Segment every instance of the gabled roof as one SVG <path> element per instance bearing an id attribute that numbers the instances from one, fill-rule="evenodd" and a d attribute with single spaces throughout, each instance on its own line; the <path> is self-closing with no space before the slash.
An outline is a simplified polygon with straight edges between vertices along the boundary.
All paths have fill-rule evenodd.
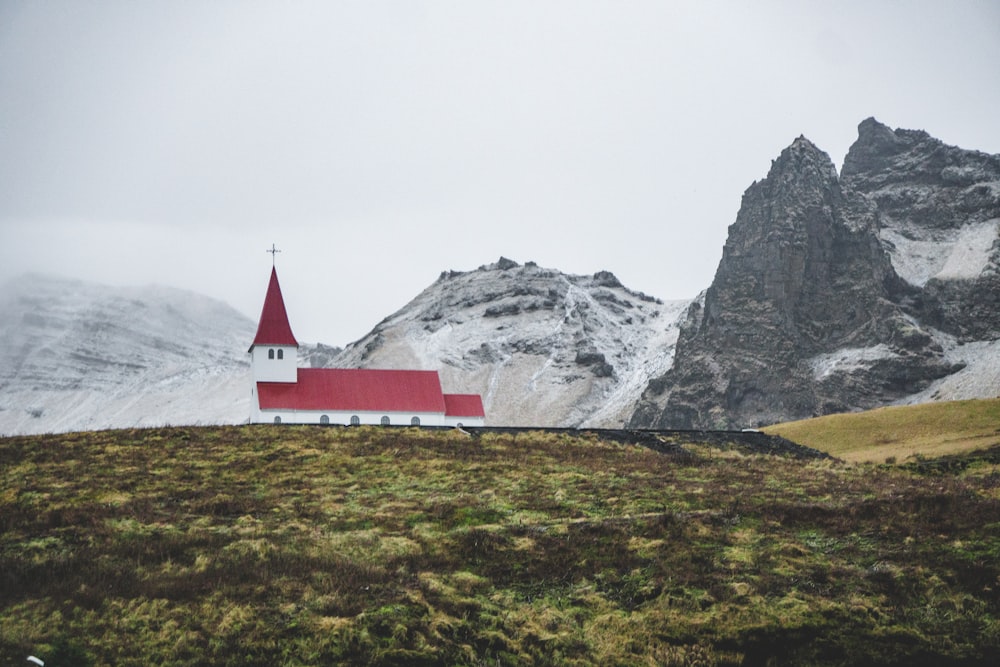
<path id="1" fill-rule="evenodd" d="M 445 394 L 444 399 L 446 408 L 445 413 L 448 416 L 461 417 L 485 417 L 481 396 L 477 394 Z"/>
<path id="2" fill-rule="evenodd" d="M 299 346 L 291 330 L 275 268 L 273 268 L 256 334 L 250 349 L 257 345 L 284 345 Z"/>
<path id="3" fill-rule="evenodd" d="M 297 383 L 257 382 L 259 407 L 263 410 L 286 410 L 433 413 L 446 413 L 446 406 L 437 371 L 354 369 L 320 369 L 298 368 Z"/>

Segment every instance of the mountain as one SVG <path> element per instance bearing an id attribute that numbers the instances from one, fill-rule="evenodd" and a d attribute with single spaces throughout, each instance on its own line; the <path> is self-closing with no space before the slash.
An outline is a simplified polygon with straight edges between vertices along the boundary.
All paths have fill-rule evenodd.
<path id="1" fill-rule="evenodd" d="M 876 205 L 880 221 L 879 236 L 891 257 L 896 271 L 908 283 L 918 288 L 914 312 L 922 321 L 965 342 L 1000 338 L 1000 157 L 946 145 L 922 131 L 893 130 L 871 118 L 859 124 L 859 137 L 844 160 L 841 179 L 845 187 L 860 193 Z"/>
<path id="2" fill-rule="evenodd" d="M 172 424 L 219 424 L 244 422 L 249 414 L 249 367 L 245 352 L 256 324 L 225 304 L 193 293 L 164 287 L 119 288 L 28 274 L 6 284 L 0 294 L 0 335 L 6 344 L 0 349 L 0 434 L 33 433 Z"/>
<path id="3" fill-rule="evenodd" d="M 300 348 L 300 363 L 307 366 L 435 369 L 449 392 L 482 394 L 489 425 L 691 428 L 740 428 L 891 404 L 996 396 L 1000 387 L 1000 156 L 948 146 L 922 131 L 892 129 L 871 118 L 862 122 L 839 175 L 829 155 L 801 136 L 773 161 L 765 178 L 746 189 L 711 286 L 694 300 L 667 302 L 627 289 L 611 272 L 576 275 L 504 259 L 468 272 L 449 271 L 360 340 L 343 349 L 313 343 Z M 224 304 L 195 294 L 161 287 L 119 288 L 27 275 L 4 286 L 0 294 L 0 435 L 169 424 L 243 423 L 249 415 L 247 347 L 256 324 Z"/>
<path id="4" fill-rule="evenodd" d="M 437 369 L 448 391 L 482 394 L 488 425 L 620 426 L 628 418 L 643 387 L 669 367 L 677 332 L 676 321 L 689 302 L 665 302 L 625 288 L 613 274 L 573 275 L 501 258 L 498 262 L 467 272 L 448 271 L 403 308 L 386 318 L 367 335 L 346 348 L 331 364 L 344 367 Z"/>
<path id="5" fill-rule="evenodd" d="M 444 386 L 452 393 L 480 393 L 484 398 L 489 425 L 621 425 L 634 409 L 635 401 L 650 378 L 666 371 L 677 334 L 676 319 L 689 302 L 666 303 L 626 288 L 610 273 L 576 276 L 503 259 L 470 272 L 448 271 L 406 306 L 377 325 L 370 334 L 344 349 L 318 344 L 302 344 L 299 357 L 303 366 L 438 369 Z M 0 352 L 0 435 L 175 424 L 228 424 L 245 422 L 249 414 L 249 368 L 245 349 L 253 338 L 255 323 L 222 303 L 189 292 L 160 287 L 119 288 L 29 274 L 9 283 L 2 289 L 0 333 L 7 343 Z"/>
<path id="6" fill-rule="evenodd" d="M 766 177 L 746 190 L 713 281 L 702 300 L 691 305 L 682 323 L 671 369 L 649 383 L 629 424 L 665 428 L 723 428 L 746 427 L 913 400 L 994 395 L 997 387 L 1000 329 L 1000 240 L 1000 157 L 948 146 L 920 131 L 892 130 L 871 118 L 862 122 L 839 177 L 830 157 L 802 136 L 779 155 Z"/>

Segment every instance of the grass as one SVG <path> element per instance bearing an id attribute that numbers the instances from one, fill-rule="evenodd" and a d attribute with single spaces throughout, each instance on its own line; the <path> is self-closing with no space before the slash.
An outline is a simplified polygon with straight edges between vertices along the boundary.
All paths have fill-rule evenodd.
<path id="1" fill-rule="evenodd" d="M 21 665 L 30 653 L 53 665 L 317 665 L 512 665 L 991 664 L 1000 647 L 1000 475 L 996 464 L 977 459 L 955 468 L 927 470 L 748 454 L 695 444 L 684 457 L 573 434 L 484 434 L 481 438 L 415 429 L 282 427 L 136 429 L 132 430 L 0 439 L 0 665 Z"/>
<path id="2" fill-rule="evenodd" d="M 937 457 L 968 452 L 1000 445 L 1000 398 L 880 408 L 867 412 L 832 415 L 767 427 L 764 431 L 822 451 L 844 460 L 856 462 L 883 462 L 887 460 L 905 461 L 917 457 Z"/>

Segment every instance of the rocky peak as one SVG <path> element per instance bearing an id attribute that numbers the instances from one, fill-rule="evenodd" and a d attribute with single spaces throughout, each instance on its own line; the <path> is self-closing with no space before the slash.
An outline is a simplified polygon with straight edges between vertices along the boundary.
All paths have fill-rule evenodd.
<path id="1" fill-rule="evenodd" d="M 820 149 L 802 134 L 772 162 L 772 168 L 768 176 L 771 181 L 776 173 L 787 174 L 786 178 L 818 178 L 824 180 L 837 180 L 836 170 L 828 154 Z"/>
<path id="2" fill-rule="evenodd" d="M 863 205 L 848 205 L 840 188 L 833 163 L 827 154 L 801 136 L 774 161 L 766 178 L 747 189 L 735 223 L 731 225 L 716 276 L 706 295 L 703 328 L 724 330 L 750 328 L 762 318 L 799 344 L 807 340 L 828 337 L 836 332 L 827 325 L 845 299 L 862 296 L 868 312 L 884 291 L 893 271 L 874 237 L 864 231 L 874 228 L 874 222 L 866 217 L 846 225 L 844 211 L 867 212 Z M 833 285 L 853 277 L 852 285 L 858 289 L 828 293 Z M 816 323 L 815 332 L 802 326 L 809 322 Z M 752 308 L 735 307 L 753 304 Z"/>
<path id="3" fill-rule="evenodd" d="M 841 177 L 844 189 L 862 197 L 878 210 L 880 240 L 890 254 L 896 272 L 917 291 L 907 302 L 911 315 L 966 342 L 1000 337 L 1000 157 L 944 144 L 922 131 L 892 129 L 870 118 L 860 123 L 859 136 L 845 159 Z"/>
<path id="4" fill-rule="evenodd" d="M 859 125 L 859 135 L 845 158 L 841 176 L 844 188 L 861 192 L 874 201 L 889 225 L 902 220 L 937 229 L 957 228 L 972 222 L 980 222 L 1000 217 L 1000 156 L 949 146 L 920 130 L 891 129 L 870 117 Z"/>
<path id="5" fill-rule="evenodd" d="M 766 202 L 778 203 L 786 207 L 798 207 L 817 204 L 816 196 L 823 197 L 832 190 L 827 186 L 837 181 L 836 170 L 828 155 L 820 150 L 805 137 L 799 137 L 774 160 L 766 178 L 753 184 L 744 194 L 742 207 L 756 208 L 755 202 Z M 738 217 L 735 227 L 742 227 L 748 230 L 763 231 L 770 233 L 779 230 L 783 223 L 792 224 L 795 219 L 772 220 L 770 225 L 741 225 Z"/>
<path id="6" fill-rule="evenodd" d="M 906 149 L 907 139 L 904 135 L 897 135 L 892 129 L 878 121 L 873 117 L 869 117 L 860 123 L 858 127 L 858 138 L 851 147 L 844 161 L 842 176 L 848 178 L 857 173 L 876 171 L 883 168 L 891 162 L 892 156 L 897 155 Z M 910 138 L 915 137 L 911 133 Z"/>
<path id="7" fill-rule="evenodd" d="M 666 375 L 651 384 L 632 421 L 633 425 L 669 428 L 748 426 L 880 403 L 887 397 L 918 391 L 950 370 L 928 336 L 894 302 L 901 284 L 877 235 L 877 210 L 859 193 L 842 188 L 830 157 L 805 138 L 800 136 L 773 161 L 767 177 L 748 188 L 729 233 L 713 283 L 706 293 L 702 313 L 688 313 L 692 325 L 681 329 L 674 365 Z M 818 361 L 845 349 L 856 350 L 841 368 Z M 876 136 L 879 129 L 867 124 Z"/>
<path id="8" fill-rule="evenodd" d="M 482 266 L 478 269 L 481 271 L 507 271 L 521 267 L 518 263 L 505 257 L 501 256 L 498 261 L 492 264 Z"/>
<path id="9" fill-rule="evenodd" d="M 868 190 L 893 183 L 902 183 L 962 187 L 983 181 L 993 181 L 1000 178 L 1000 156 L 963 149 L 945 144 L 922 130 L 892 129 L 873 118 L 868 118 L 858 125 L 858 138 L 850 148 L 845 158 L 841 176 L 845 185 L 865 185 Z"/>

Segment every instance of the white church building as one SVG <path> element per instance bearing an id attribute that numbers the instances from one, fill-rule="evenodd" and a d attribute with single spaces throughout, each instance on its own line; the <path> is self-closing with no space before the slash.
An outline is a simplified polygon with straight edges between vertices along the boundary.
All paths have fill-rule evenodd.
<path id="1" fill-rule="evenodd" d="M 481 398 L 478 394 L 443 394 L 438 371 L 361 369 L 319 369 L 298 367 L 298 344 L 291 330 L 275 268 L 273 268 L 255 338 L 248 351 L 251 356 L 252 388 L 250 423 L 329 424 L 352 425 L 483 426 L 486 419 Z"/>

